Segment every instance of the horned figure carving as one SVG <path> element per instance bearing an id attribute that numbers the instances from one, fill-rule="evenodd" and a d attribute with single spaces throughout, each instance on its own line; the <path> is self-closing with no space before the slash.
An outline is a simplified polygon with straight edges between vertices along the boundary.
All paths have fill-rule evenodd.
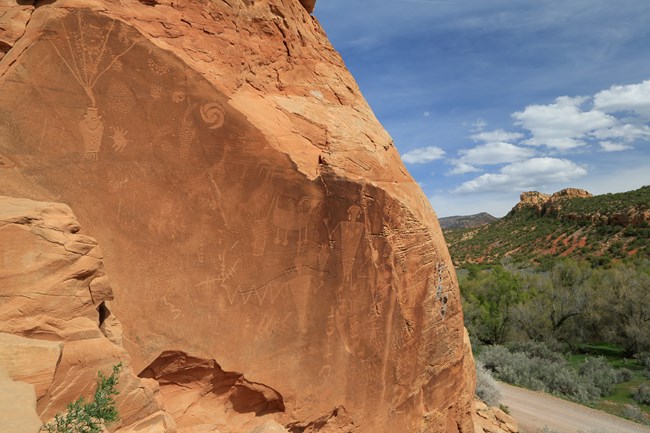
<path id="1" fill-rule="evenodd" d="M 273 223 L 276 228 L 276 235 L 274 241 L 276 245 L 281 244 L 284 246 L 288 246 L 288 237 L 290 232 L 298 232 L 298 238 L 297 243 L 299 246 L 307 243 L 307 232 L 309 223 L 312 217 L 312 209 L 316 206 L 316 202 L 312 198 L 307 196 L 303 197 L 298 201 L 292 197 L 282 196 L 278 196 L 275 200 L 273 209 L 272 218 Z"/>

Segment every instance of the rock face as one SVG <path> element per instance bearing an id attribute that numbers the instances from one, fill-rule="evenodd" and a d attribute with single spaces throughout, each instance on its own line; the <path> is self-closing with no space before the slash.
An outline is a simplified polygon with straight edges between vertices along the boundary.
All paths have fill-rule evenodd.
<path id="1" fill-rule="evenodd" d="M 474 427 L 475 433 L 519 433 L 519 428 L 516 420 L 497 407 L 489 407 L 484 403 L 478 400 L 477 399 L 474 403 L 475 412 L 473 413 Z"/>
<path id="2" fill-rule="evenodd" d="M 126 367 L 119 379 L 121 395 L 117 403 L 124 427 L 161 410 L 153 395 L 157 385 L 147 386 L 129 371 L 130 358 L 124 349 L 106 336 L 118 337 L 120 333 L 108 306 L 113 293 L 104 271 L 101 252 L 93 239 L 77 233 L 80 228 L 70 209 L 65 205 L 4 197 L 0 197 L 0 286 L 3 294 L 0 300 L 0 370 L 14 381 L 11 387 L 30 385 L 34 408 L 44 422 L 73 401 L 94 391 L 97 371 L 108 372 L 114 364 L 121 361 Z M 37 420 L 36 432 L 41 427 Z M 7 410 L 6 404 L 2 402 L 3 410 Z"/>
<path id="3" fill-rule="evenodd" d="M 36 397 L 33 385 L 25 382 L 12 380 L 8 373 L 0 367 L 0 409 L 0 416 L 2 420 L 0 427 L 0 433 L 38 433 L 41 426 L 41 422 L 36 412 Z"/>
<path id="4" fill-rule="evenodd" d="M 143 378 L 143 391 L 159 388 L 158 401 L 182 431 L 248 431 L 272 419 L 294 432 L 472 432 L 473 366 L 464 329 L 456 278 L 436 217 L 423 193 L 406 171 L 390 138 L 378 123 L 341 60 L 308 10 L 312 3 L 293 0 L 202 2 L 59 0 L 32 8 L 1 0 L 2 19 L 29 11 L 29 19 L 14 20 L 10 34 L 0 30 L 7 51 L 0 63 L 0 194 L 66 203 L 72 207 L 83 226 L 102 245 L 102 256 L 93 241 L 73 234 L 79 227 L 56 225 L 49 240 L 29 239 L 83 256 L 78 270 L 67 279 L 54 278 L 47 269 L 59 270 L 58 258 L 47 266 L 4 252 L 2 269 L 36 268 L 37 274 L 16 279 L 17 301 L 30 310 L 28 323 L 3 332 L 67 343 L 47 394 L 38 401 L 42 417 L 93 379 L 98 366 L 123 356 L 120 341 Z M 65 305 L 54 304 L 52 313 L 18 295 L 28 289 L 40 291 L 41 278 L 58 291 L 63 281 L 85 295 L 82 301 L 68 294 Z M 147 431 L 152 421 L 164 432 L 172 422 L 154 406 L 131 404 L 124 422 L 140 420 L 136 431 Z M 76 341 L 97 345 L 83 372 L 65 359 L 87 353 Z M 101 256 L 111 280 L 89 273 Z M 13 323 L 20 310 L 4 306 L 0 323 Z M 112 288 L 115 298 L 110 309 L 123 325 L 123 337 L 106 307 Z M 58 389 L 67 380 L 78 385 Z"/>

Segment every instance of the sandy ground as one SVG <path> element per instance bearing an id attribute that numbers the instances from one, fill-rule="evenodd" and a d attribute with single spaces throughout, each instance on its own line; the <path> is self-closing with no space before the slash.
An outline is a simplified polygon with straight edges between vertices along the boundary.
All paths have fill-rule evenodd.
<path id="1" fill-rule="evenodd" d="M 502 394 L 502 403 L 510 408 L 510 414 L 518 421 L 521 433 L 535 433 L 547 425 L 550 430 L 566 433 L 650 433 L 650 428 L 606 413 L 560 399 L 543 393 L 535 392 L 501 383 L 499 383 L 499 388 Z"/>

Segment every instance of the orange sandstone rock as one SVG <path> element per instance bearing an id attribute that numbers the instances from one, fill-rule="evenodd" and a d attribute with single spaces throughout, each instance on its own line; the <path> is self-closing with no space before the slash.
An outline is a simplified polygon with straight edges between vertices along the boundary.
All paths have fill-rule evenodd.
<path id="1" fill-rule="evenodd" d="M 424 194 L 406 171 L 389 136 L 379 124 L 314 17 L 296 0 L 169 2 L 59 0 L 33 10 L 25 30 L 0 62 L 0 194 L 63 202 L 72 207 L 87 233 L 100 241 L 103 255 L 92 241 L 71 231 L 47 232 L 51 239 L 29 238 L 27 248 L 55 247 L 79 256 L 65 281 L 54 258 L 21 281 L 36 288 L 37 275 L 57 290 L 75 288 L 50 306 L 25 303 L 32 324 L 2 332 L 75 341 L 64 354 L 53 387 L 38 405 L 48 415 L 64 397 L 69 398 L 102 367 L 123 356 L 120 341 L 132 358 L 133 368 L 160 388 L 156 398 L 179 425 L 179 432 L 229 428 L 244 433 L 271 419 L 297 432 L 472 432 L 473 367 L 464 331 L 456 277 L 437 220 Z M 93 355 L 83 370 L 65 356 L 89 353 L 80 344 L 90 345 Z M 24 264 L 12 250 L 3 266 L 23 272 Z M 155 409 L 128 412 L 128 421 L 145 420 Z M 123 334 L 109 319 L 113 312 L 121 323 Z M 192 403 L 192 416 L 180 415 Z M 110 276 L 110 291 L 102 277 Z M 77 385 L 58 389 L 71 380 Z"/>
<path id="2" fill-rule="evenodd" d="M 152 393 L 129 370 L 130 358 L 124 349 L 106 338 L 101 329 L 111 315 L 108 302 L 112 295 L 105 276 L 101 253 L 93 239 L 78 233 L 80 226 L 66 205 L 0 197 L 0 291 L 0 367 L 14 382 L 33 385 L 34 406 L 43 421 L 47 421 L 57 412 L 63 410 L 68 403 L 93 392 L 98 371 L 108 372 L 113 365 L 122 362 L 125 368 L 119 379 L 120 398 L 116 402 L 124 427 L 161 410 Z M 94 281 L 104 281 L 101 293 L 93 293 Z M 6 402 L 0 401 L 3 410 L 7 410 Z"/>

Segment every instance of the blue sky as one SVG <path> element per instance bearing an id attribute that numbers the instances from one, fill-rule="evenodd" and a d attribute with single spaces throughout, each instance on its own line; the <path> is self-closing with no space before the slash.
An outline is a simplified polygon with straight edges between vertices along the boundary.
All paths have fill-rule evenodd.
<path id="1" fill-rule="evenodd" d="M 522 191 L 533 190 L 549 193 L 568 187 L 581 187 L 595 194 L 631 190 L 650 183 L 650 0 L 443 0 L 318 0 L 314 14 L 347 64 L 377 116 L 393 138 L 409 170 L 422 187 L 439 216 L 464 215 L 486 211 L 501 217 L 516 204 Z"/>

